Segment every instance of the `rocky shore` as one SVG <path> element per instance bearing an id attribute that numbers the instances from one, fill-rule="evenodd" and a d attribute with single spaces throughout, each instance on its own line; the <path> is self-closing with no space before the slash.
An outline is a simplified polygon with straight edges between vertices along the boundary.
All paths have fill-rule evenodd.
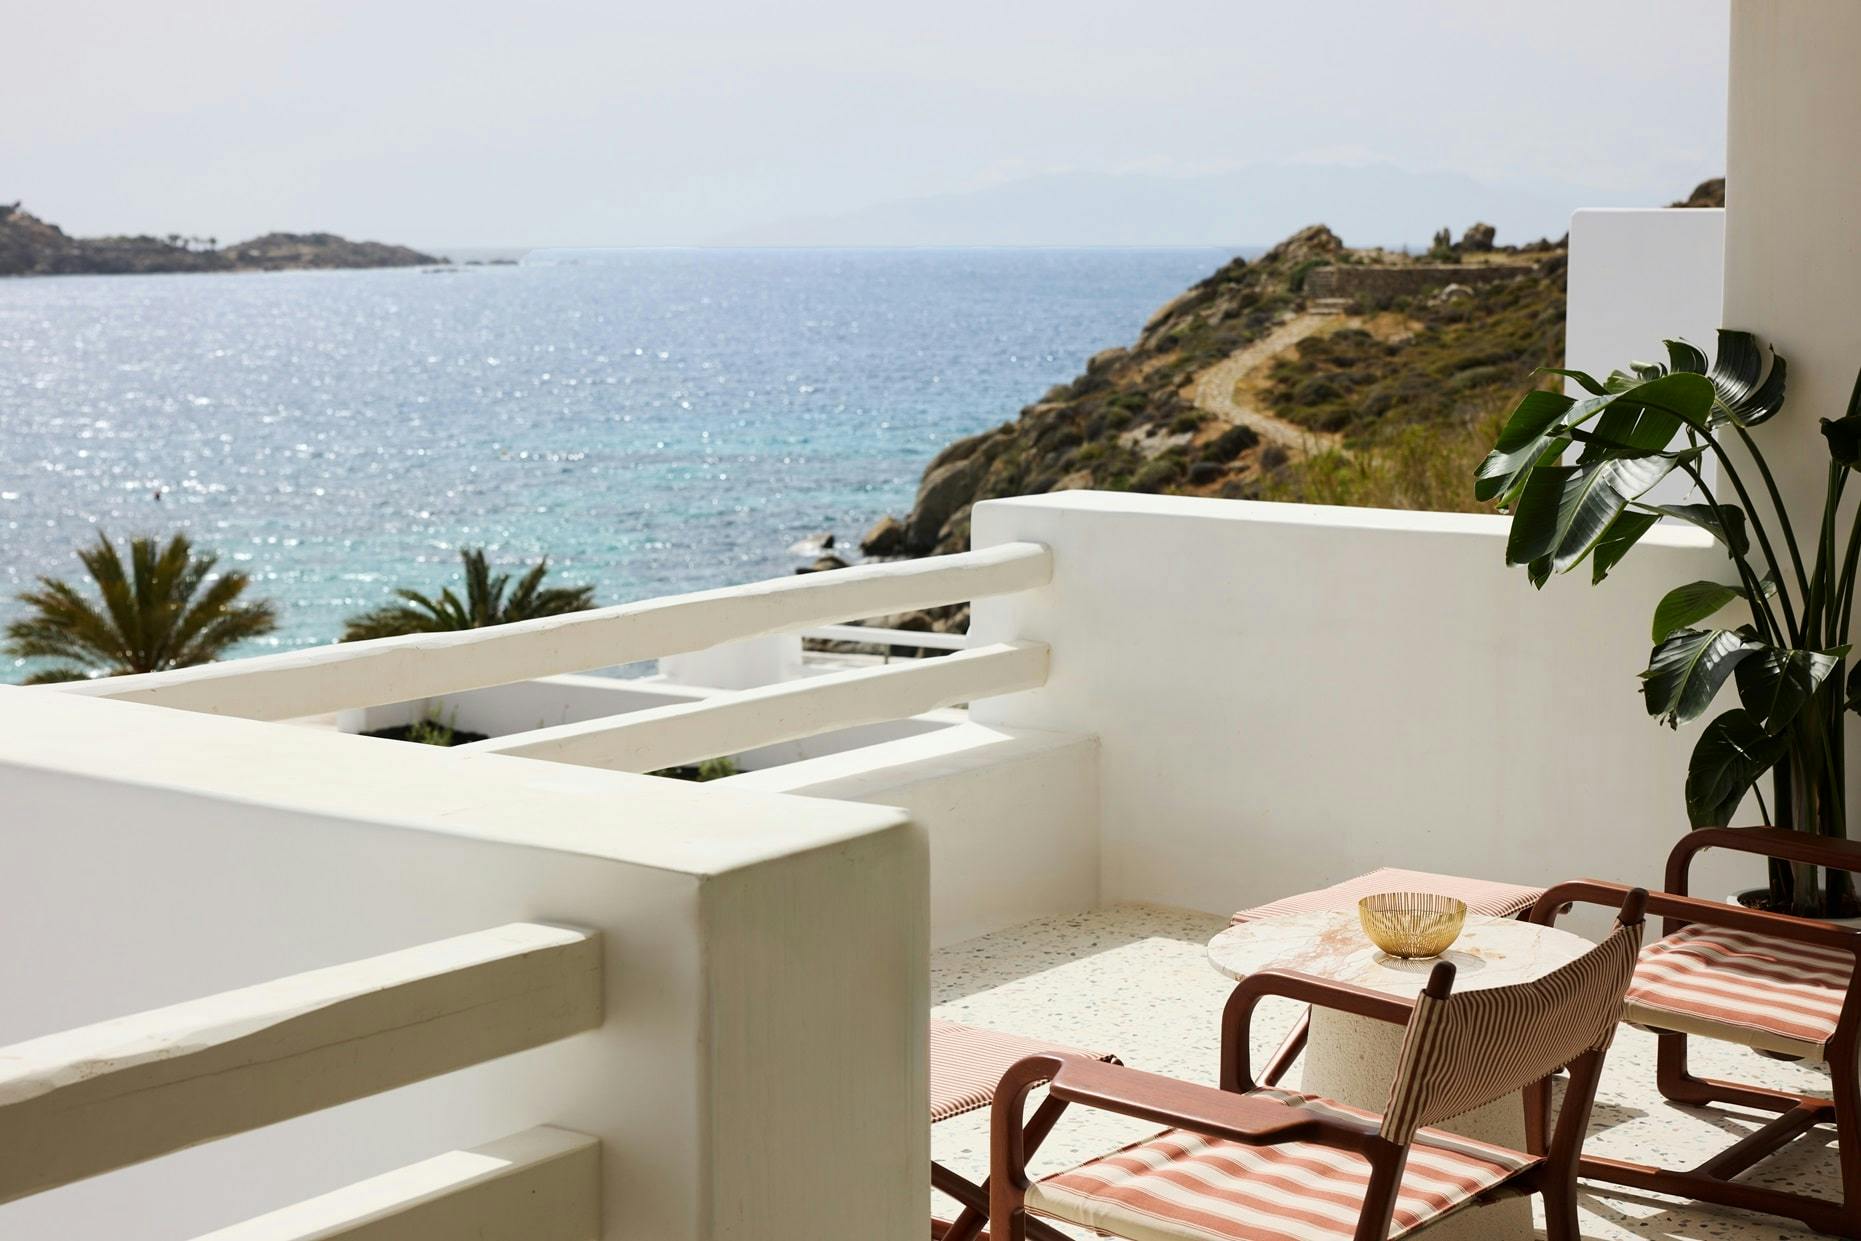
<path id="1" fill-rule="evenodd" d="M 1250 263 L 1237 257 L 1156 311 L 1134 342 L 1095 354 L 1076 378 L 1051 390 L 1009 422 L 950 444 L 928 462 L 909 513 L 880 517 L 859 545 L 868 558 L 923 556 L 967 550 L 972 505 L 990 498 L 1074 489 L 1122 490 L 1423 509 L 1472 509 L 1471 472 L 1519 391 L 1533 384 L 1537 367 L 1562 365 L 1567 238 L 1501 246 L 1491 225 L 1476 222 L 1456 238 L 1444 228 L 1423 255 L 1348 247 L 1324 225 L 1310 225 Z M 966 607 L 910 617 L 908 623 L 959 632 L 967 623 Z M 1723 206 L 1723 180 L 1715 178 L 1673 206 Z"/>
<path id="2" fill-rule="evenodd" d="M 117 274 L 299 270 L 329 268 L 370 268 L 443 265 L 448 261 L 402 246 L 369 241 L 354 241 L 329 233 L 297 234 L 273 233 L 221 247 L 209 239 L 146 236 L 70 237 L 59 228 L 26 212 L 17 204 L 0 204 L 0 275 Z"/>

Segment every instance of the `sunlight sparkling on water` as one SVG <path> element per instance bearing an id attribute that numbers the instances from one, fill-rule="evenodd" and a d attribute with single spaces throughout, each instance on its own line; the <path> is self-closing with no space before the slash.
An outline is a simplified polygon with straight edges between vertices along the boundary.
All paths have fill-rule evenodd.
<path id="1" fill-rule="evenodd" d="M 692 251 L 560 252 L 528 263 L 438 275 L 418 270 L 223 275 L 43 278 L 0 281 L 0 593 L 0 621 L 16 613 L 12 595 L 39 574 L 76 572 L 72 549 L 98 525 L 117 535 L 184 528 L 250 573 L 284 608 L 278 646 L 330 641 L 346 614 L 379 601 L 394 584 L 436 586 L 453 574 L 460 543 L 487 543 L 505 561 L 549 554 L 565 581 L 592 581 L 606 603 L 786 573 L 798 563 L 792 545 L 822 529 L 851 544 L 880 514 L 906 510 L 925 460 L 948 441 L 1008 419 L 1107 345 L 1129 342 L 1151 311 L 1230 256 L 1218 251 L 997 251 Z"/>

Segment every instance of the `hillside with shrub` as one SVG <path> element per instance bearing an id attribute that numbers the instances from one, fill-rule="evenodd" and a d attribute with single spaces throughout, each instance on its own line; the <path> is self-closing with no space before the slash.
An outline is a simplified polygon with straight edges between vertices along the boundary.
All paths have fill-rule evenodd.
<path id="1" fill-rule="evenodd" d="M 1434 510 L 1474 510 L 1470 478 L 1505 413 L 1534 382 L 1536 368 L 1562 364 L 1568 239 L 1499 246 L 1490 226 L 1475 224 L 1456 240 L 1444 228 L 1425 255 L 1350 248 L 1322 224 L 1304 229 L 1255 260 L 1234 259 L 1160 309 L 1132 344 L 1097 353 L 1075 380 L 1054 388 L 1008 423 L 949 445 L 928 464 L 911 513 L 876 524 L 862 545 L 868 555 L 922 555 L 967 549 L 971 505 L 990 498 L 1084 488 Z M 1723 182 L 1708 182 L 1681 206 L 1722 205 Z"/>

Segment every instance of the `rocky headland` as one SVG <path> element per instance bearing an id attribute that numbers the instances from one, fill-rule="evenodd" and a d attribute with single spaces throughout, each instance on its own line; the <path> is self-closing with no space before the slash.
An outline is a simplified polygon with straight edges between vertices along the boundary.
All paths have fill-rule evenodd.
<path id="1" fill-rule="evenodd" d="M 210 239 L 143 236 L 75 237 L 14 205 L 0 204 L 0 275 L 111 274 L 300 270 L 326 268 L 372 268 L 441 265 L 448 261 L 402 246 L 370 241 L 354 241 L 329 233 L 297 234 L 273 233 L 221 247 Z"/>
<path id="2" fill-rule="evenodd" d="M 1308 226 L 1252 262 L 1235 258 L 1155 312 L 1134 342 L 1094 354 L 1079 375 L 1023 409 L 1014 420 L 948 445 L 927 464 L 910 513 L 880 518 L 860 544 L 868 557 L 918 556 L 967 550 L 971 507 L 988 498 L 1086 488 L 1439 510 L 1475 509 L 1469 480 L 1505 413 L 1534 379 L 1537 367 L 1562 365 L 1568 238 L 1501 246 L 1491 225 L 1475 223 L 1456 238 L 1445 228 L 1420 255 L 1350 247 L 1323 225 Z M 899 627 L 962 630 L 967 608 L 886 620 Z M 1723 179 L 1704 183 L 1678 206 L 1723 206 Z"/>

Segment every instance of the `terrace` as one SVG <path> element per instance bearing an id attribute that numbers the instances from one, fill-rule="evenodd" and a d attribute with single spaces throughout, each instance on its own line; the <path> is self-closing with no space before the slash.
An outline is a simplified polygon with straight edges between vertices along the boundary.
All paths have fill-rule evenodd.
<path id="1" fill-rule="evenodd" d="M 1235 910 L 1388 865 L 1543 885 L 1586 872 L 1652 884 L 1686 823 L 1679 796 L 1688 746 L 1650 724 L 1632 686 L 1646 658 L 1645 617 L 1671 584 L 1723 574 L 1715 546 L 1692 527 L 1657 528 L 1598 592 L 1566 581 L 1535 595 L 1504 563 L 1506 519 L 1074 492 L 979 504 L 969 554 L 833 571 L 453 635 L 395 638 L 78 685 L 0 691 L 1 992 L 0 1237 L 296 1238 L 353 1236 L 670 1239 L 923 1237 L 929 1159 L 980 1174 L 986 1113 L 929 1129 L 926 1021 L 932 1015 L 1115 1052 L 1136 1067 L 1210 1081 L 1225 981 L 1202 947 Z M 1861 341 L 1861 255 L 1810 241 L 1842 236 L 1861 176 L 1813 140 L 1861 122 L 1861 15 L 1743 0 L 1735 8 L 1730 212 L 1582 212 L 1572 229 L 1570 364 L 1604 369 L 1677 332 L 1704 339 L 1722 318 L 1790 343 L 1795 435 L 1812 469 L 1811 411 L 1838 405 Z M 1733 1109 L 1674 1110 L 1654 1093 L 1649 1036 L 1621 1032 L 1590 1131 L 1594 1151 L 1704 1159 L 1753 1122 Z M 740 671 L 785 634 L 959 601 L 973 606 L 961 651 L 773 680 Z M 1581 1200 L 1585 1237 L 1816 1236 L 1793 1223 L 1593 1186 Z M 441 710 L 490 739 L 447 751 L 353 734 L 414 710 Z M 615 664 L 693 658 L 722 674 L 703 690 L 582 677 Z M 1757 1175 L 1834 1197 L 1834 1150 L 1811 1142 Z M 1818 1071 L 1725 1049 L 1706 1070 L 1814 1091 Z M 1116 1146 L 1131 1130 L 1096 1121 L 1066 1128 L 1046 1154 L 1054 1164 Z M 741 775 L 697 785 L 640 774 L 718 756 L 741 756 Z M 1753 880 L 1753 868 L 1713 855 L 1695 890 L 1726 893 Z M 1282 1006 L 1255 1033 L 1263 1056 L 1294 1017 Z"/>

